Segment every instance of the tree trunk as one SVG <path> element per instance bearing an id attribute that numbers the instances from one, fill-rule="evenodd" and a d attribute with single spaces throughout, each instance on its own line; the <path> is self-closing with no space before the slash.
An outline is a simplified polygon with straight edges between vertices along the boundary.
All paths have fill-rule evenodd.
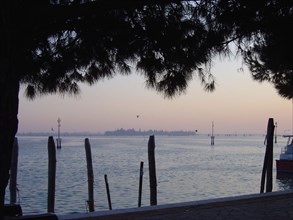
<path id="1" fill-rule="evenodd" d="M 17 120 L 18 110 L 19 79 L 17 73 L 18 63 L 16 63 L 17 57 L 19 57 L 18 48 L 19 43 L 16 40 L 16 34 L 17 28 L 13 24 L 10 5 L 9 7 L 9 1 L 1 1 L 0 8 L 0 17 L 3 29 L 1 30 L 0 43 L 0 219 L 3 219 L 2 213 L 3 213 L 5 194 L 5 190 L 8 184 L 9 178 L 9 173 L 14 139 L 18 128 L 18 118 Z"/>
<path id="2" fill-rule="evenodd" d="M 18 121 L 17 117 L 18 111 L 18 94 L 19 86 L 18 82 L 11 82 L 9 79 L 4 81 L 3 80 L 5 74 L 1 70 L 0 79 L 0 200 L 1 214 L 4 206 L 5 190 L 7 186 L 9 178 L 9 172 L 11 161 L 11 154 L 12 152 L 14 139 L 17 131 L 18 125 Z"/>

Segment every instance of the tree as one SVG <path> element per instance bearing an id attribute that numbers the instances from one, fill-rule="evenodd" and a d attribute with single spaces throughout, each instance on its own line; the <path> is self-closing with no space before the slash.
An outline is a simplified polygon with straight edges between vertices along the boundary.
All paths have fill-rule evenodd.
<path id="1" fill-rule="evenodd" d="M 229 1 L 223 1 L 223 7 L 221 4 L 220 8 L 224 9 L 221 16 L 225 23 L 231 26 L 234 32 L 232 38 L 237 39 L 236 44 L 243 56 L 244 61 L 248 66 L 254 79 L 261 82 L 267 81 L 273 84 L 280 95 L 289 99 L 293 98 L 293 57 L 291 51 L 293 51 L 293 45 L 292 41 L 293 37 L 293 33 L 288 31 L 293 24 L 293 6 L 292 1 L 285 0 L 281 2 L 277 1 L 271 1 L 261 0 L 256 2 L 248 1 L 237 1 L 233 4 Z"/>
<path id="2" fill-rule="evenodd" d="M 116 73 L 129 74 L 132 65 L 145 77 L 148 86 L 170 97 L 181 94 L 187 87 L 190 80 L 197 76 L 207 91 L 214 90 L 214 80 L 209 68 L 211 60 L 218 54 L 229 55 L 230 51 L 229 45 L 234 43 L 250 68 L 253 76 L 256 80 L 272 82 L 282 96 L 292 98 L 292 56 L 289 52 L 292 47 L 292 36 L 285 28 L 292 26 L 292 3 L 288 0 L 281 1 L 265 0 L 254 1 L 216 0 L 187 1 L 171 0 L 113 0 L 109 1 L 101 0 L 92 1 L 88 0 L 3 0 L 0 4 L 0 113 L 0 190 L 1 214 L 4 203 L 5 189 L 8 182 L 11 153 L 14 137 L 17 131 L 18 97 L 20 83 L 25 85 L 27 96 L 31 98 L 48 93 L 71 93 L 75 94 L 79 92 L 78 84 L 82 82 L 93 84 L 104 77 L 113 77 Z"/>

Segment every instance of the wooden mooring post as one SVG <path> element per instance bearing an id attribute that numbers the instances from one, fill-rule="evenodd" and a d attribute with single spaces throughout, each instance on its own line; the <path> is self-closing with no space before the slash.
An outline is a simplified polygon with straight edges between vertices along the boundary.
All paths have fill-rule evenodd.
<path id="1" fill-rule="evenodd" d="M 57 121 L 58 125 L 58 136 L 56 141 L 57 143 L 57 149 L 61 149 L 61 141 L 60 134 L 61 120 L 59 117 Z"/>
<path id="2" fill-rule="evenodd" d="M 142 191 L 143 174 L 143 169 L 144 163 L 142 160 L 140 163 L 140 167 L 139 182 L 139 186 L 138 201 L 138 207 L 141 207 Z"/>
<path id="3" fill-rule="evenodd" d="M 9 184 L 10 194 L 10 203 L 11 205 L 16 204 L 17 194 L 17 176 L 18 158 L 18 140 L 15 136 L 13 147 L 12 154 L 11 166 L 10 171 L 10 180 Z"/>
<path id="4" fill-rule="evenodd" d="M 277 122 L 275 122 L 275 143 L 277 143 Z"/>
<path id="5" fill-rule="evenodd" d="M 155 155 L 155 139 L 154 135 L 153 135 L 149 137 L 148 146 L 148 154 L 149 168 L 149 172 L 150 190 L 150 206 L 157 205 L 157 183 L 156 174 Z"/>
<path id="6" fill-rule="evenodd" d="M 213 147 L 215 138 L 214 135 L 214 122 L 212 122 L 212 127 L 211 140 L 211 144 Z"/>
<path id="7" fill-rule="evenodd" d="M 109 210 L 112 210 L 112 206 L 111 199 L 110 191 L 108 181 L 107 175 L 105 173 L 104 177 L 106 189 L 107 196 L 108 202 Z"/>
<path id="8" fill-rule="evenodd" d="M 265 183 L 266 181 L 266 192 L 272 192 L 273 184 L 273 174 L 272 176 L 273 170 L 273 152 L 274 132 L 274 122 L 273 118 L 269 118 L 268 122 L 266 140 L 266 149 L 263 166 L 262 174 L 261 178 L 261 182 L 260 193 L 263 193 L 264 191 Z"/>
<path id="9" fill-rule="evenodd" d="M 56 150 L 54 140 L 52 136 L 51 135 L 48 139 L 48 192 L 47 209 L 48 213 L 54 213 L 55 197 L 55 187 L 56 169 Z"/>
<path id="10" fill-rule="evenodd" d="M 94 177 L 93 172 L 92 159 L 90 143 L 88 138 L 86 138 L 85 141 L 85 147 L 86 157 L 87 165 L 88 183 L 88 201 L 87 201 L 89 209 L 89 212 L 93 212 L 94 210 Z"/>

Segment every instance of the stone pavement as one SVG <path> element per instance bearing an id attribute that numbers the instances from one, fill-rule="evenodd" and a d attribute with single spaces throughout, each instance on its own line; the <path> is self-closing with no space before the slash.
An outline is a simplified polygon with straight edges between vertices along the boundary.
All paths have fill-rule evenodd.
<path id="1" fill-rule="evenodd" d="M 84 214 L 78 214 L 58 216 L 58 219 L 63 220 L 83 219 L 86 220 L 221 220 L 225 219 L 234 220 L 268 220 L 279 219 L 277 220 L 293 219 L 293 191 L 282 191 L 269 193 L 248 195 L 231 197 L 218 199 L 197 201 L 198 202 L 189 202 L 166 205 L 162 205 L 130 209 L 96 212 Z"/>

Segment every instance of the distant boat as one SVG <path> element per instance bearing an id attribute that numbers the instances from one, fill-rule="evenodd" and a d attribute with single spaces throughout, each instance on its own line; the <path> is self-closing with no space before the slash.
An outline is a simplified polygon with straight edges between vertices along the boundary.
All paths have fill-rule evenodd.
<path id="1" fill-rule="evenodd" d="M 284 173 L 293 174 L 293 141 L 292 139 L 293 135 L 284 135 L 283 137 L 289 138 L 288 139 L 286 146 L 282 148 L 281 153 L 278 160 L 276 160 L 276 164 L 277 174 L 280 173 Z"/>

